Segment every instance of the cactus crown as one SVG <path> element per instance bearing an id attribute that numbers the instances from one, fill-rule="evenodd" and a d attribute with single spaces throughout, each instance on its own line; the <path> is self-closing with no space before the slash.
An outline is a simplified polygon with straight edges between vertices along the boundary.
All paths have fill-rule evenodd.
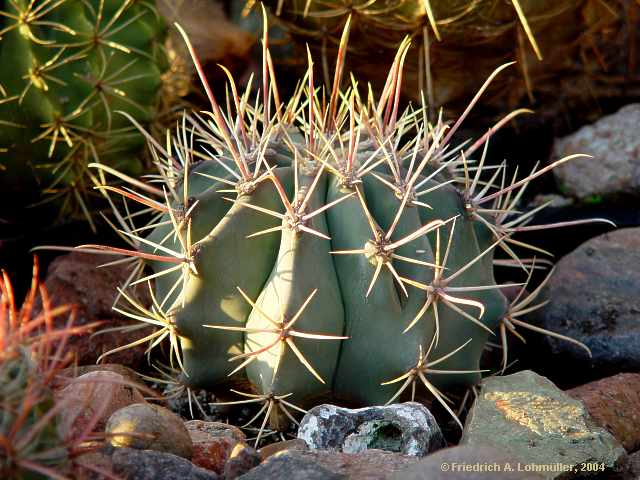
<path id="1" fill-rule="evenodd" d="M 379 98 L 370 89 L 363 95 L 355 78 L 345 90 L 341 89 L 349 27 L 348 21 L 341 39 L 331 92 L 318 89 L 311 54 L 307 72 L 287 104 L 280 98 L 265 32 L 260 93 L 252 98 L 251 84 L 240 94 L 231 76 L 225 111 L 217 101 L 185 36 L 211 105 L 211 112 L 187 114 L 164 145 L 146 133 L 159 172 L 142 182 L 108 169 L 128 186 L 103 188 L 121 197 L 124 209 L 116 209 L 114 224 L 131 248 L 83 244 L 82 249 L 123 257 L 115 262 L 131 262 L 132 274 L 122 287 L 118 311 L 158 329 L 135 343 L 149 342 L 150 350 L 166 339 L 188 386 L 212 388 L 227 383 L 250 383 L 240 402 L 263 404 L 255 420 L 263 414 L 258 441 L 268 421 L 273 429 L 294 420 L 293 412 L 327 394 L 364 405 L 390 402 L 422 385 L 455 417 L 441 389 L 457 385 L 472 385 L 480 379 L 479 357 L 489 337 L 529 325 L 516 317 L 532 309 L 533 296 L 518 297 L 510 306 L 493 278 L 493 252 L 500 247 L 508 256 L 497 264 L 522 269 L 525 279 L 545 262 L 518 257 L 514 249 L 541 251 L 512 237 L 519 231 L 576 224 L 528 225 L 533 215 L 515 209 L 529 182 L 572 156 L 508 182 L 504 165 L 486 167 L 487 144 L 494 131 L 524 110 L 509 114 L 475 142 L 452 146 L 451 139 L 492 78 L 509 65 L 497 68 L 459 119 L 450 127 L 440 116 L 430 124 L 425 104 L 400 111 L 402 68 L 410 41 L 401 44 Z M 153 305 L 141 305 L 130 286 L 148 283 Z"/>

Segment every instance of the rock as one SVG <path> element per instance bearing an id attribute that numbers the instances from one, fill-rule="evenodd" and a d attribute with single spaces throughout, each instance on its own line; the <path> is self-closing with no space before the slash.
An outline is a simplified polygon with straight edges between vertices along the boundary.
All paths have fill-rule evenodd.
<path id="1" fill-rule="evenodd" d="M 553 383 L 531 371 L 524 371 L 501 377 L 489 377 L 483 381 L 482 390 L 468 416 L 460 444 L 475 447 L 488 445 L 498 449 L 522 464 L 531 466 L 545 478 L 558 478 L 563 472 L 557 465 L 566 465 L 578 467 L 581 463 L 602 464 L 609 469 L 615 469 L 625 456 L 625 451 L 612 435 L 593 421 L 582 403 L 556 388 Z M 551 471 L 539 472 L 539 468 L 546 468 Z"/>
<path id="2" fill-rule="evenodd" d="M 575 200 L 571 198 L 568 198 L 558 194 L 552 193 L 548 193 L 546 194 L 539 194 L 535 196 L 527 206 L 526 209 L 530 210 L 536 207 L 546 204 L 550 208 L 555 208 L 566 207 L 574 204 Z"/>
<path id="3" fill-rule="evenodd" d="M 117 294 L 116 287 L 125 282 L 131 272 L 124 265 L 105 268 L 96 268 L 100 265 L 113 260 L 111 255 L 97 255 L 77 252 L 56 257 L 49 267 L 45 284 L 53 305 L 74 304 L 77 308 L 76 327 L 96 322 L 103 322 L 99 329 L 139 324 L 111 310 Z M 88 364 L 95 364 L 100 355 L 117 347 L 130 343 L 151 333 L 154 330 L 150 327 L 129 332 L 113 331 L 107 334 L 90 335 L 80 335 L 70 338 L 66 349 L 73 352 L 79 365 Z M 135 367 L 144 360 L 147 343 L 121 351 L 107 357 L 109 362 Z M 146 286 L 136 290 L 144 303 L 150 303 Z"/>
<path id="4" fill-rule="evenodd" d="M 420 460 L 414 456 L 408 456 L 386 451 L 371 449 L 358 453 L 349 454 L 332 450 L 300 450 L 291 449 L 284 451 L 278 452 L 268 457 L 261 465 L 239 479 L 246 480 L 281 479 L 318 479 L 381 480 L 389 478 L 393 473 L 401 471 L 416 463 Z M 290 477 L 291 472 L 295 472 L 298 468 L 300 472 L 298 476 Z"/>
<path id="5" fill-rule="evenodd" d="M 68 381 L 67 386 L 59 390 L 55 394 L 56 399 L 65 405 L 59 416 L 57 429 L 62 437 L 82 432 L 91 422 L 94 426 L 91 431 L 102 432 L 110 416 L 116 411 L 132 404 L 145 402 L 144 398 L 138 390 L 130 385 L 130 380 L 117 373 L 99 370 L 82 375 L 75 379 Z"/>
<path id="6" fill-rule="evenodd" d="M 328 450 L 310 450 L 302 451 L 290 449 L 289 451 L 275 453 L 259 466 L 253 461 L 243 465 L 235 460 L 243 458 L 243 445 L 238 443 L 238 453 L 233 452 L 233 459 L 228 462 L 223 476 L 218 477 L 227 480 L 238 478 L 245 480 L 289 480 L 324 479 L 377 480 L 389 479 L 395 472 L 400 472 L 419 462 L 420 458 L 378 450 L 369 450 L 355 454 L 349 454 Z M 129 464 L 139 458 L 136 454 L 140 453 L 145 455 L 144 462 L 150 464 L 149 476 L 160 470 L 154 470 L 156 463 L 171 462 L 167 471 L 172 476 L 174 471 L 173 462 L 183 471 L 190 472 L 189 468 L 195 468 L 189 462 L 173 455 L 145 450 L 135 450 L 127 448 L 114 448 L 109 446 L 96 453 L 83 455 L 83 463 L 96 462 L 107 471 L 122 474 Z M 123 480 L 146 479 L 140 472 L 127 470 Z M 105 480 L 100 476 L 78 476 L 78 480 Z M 158 474 L 157 480 L 162 480 L 168 477 Z M 117 471 L 114 464 L 119 464 Z"/>
<path id="7" fill-rule="evenodd" d="M 82 454 L 74 458 L 73 480 L 104 480 L 111 478 L 98 472 L 105 472 L 115 477 L 113 473 L 112 454 L 111 447 L 108 446 L 97 450 L 93 450 Z"/>
<path id="8" fill-rule="evenodd" d="M 319 465 L 313 459 L 297 456 L 301 452 L 290 451 L 278 453 L 270 457 L 264 462 L 257 467 L 245 474 L 239 477 L 239 480 L 260 480 L 275 479 L 298 480 L 342 480 L 347 478 L 343 475 L 337 474 Z"/>
<path id="9" fill-rule="evenodd" d="M 181 457 L 169 453 L 152 450 L 143 450 L 128 448 L 116 448 L 112 455 L 113 472 L 123 480 L 216 480 L 221 478 L 213 472 L 201 468 L 194 465 L 189 461 Z"/>
<path id="10" fill-rule="evenodd" d="M 543 478 L 540 474 L 523 471 L 526 467 L 506 456 L 502 452 L 491 447 L 483 446 L 474 447 L 466 446 L 458 446 L 441 450 L 422 459 L 414 466 L 398 472 L 388 480 L 492 480 L 497 479 L 504 480 L 538 480 Z M 595 475 L 585 478 L 596 478 L 610 480 L 638 480 L 640 476 L 640 451 L 631 455 L 613 472 L 600 472 Z M 465 472 L 459 471 L 465 468 L 474 468 L 478 470 L 480 465 L 490 465 L 495 471 L 483 473 L 477 471 Z M 453 471 L 452 464 L 458 465 Z M 574 477 L 570 473 L 567 478 Z M 441 467 L 446 464 L 445 468 Z"/>
<path id="11" fill-rule="evenodd" d="M 230 438 L 238 442 L 246 442 L 246 435 L 237 427 L 226 423 L 197 420 L 192 420 L 183 422 L 189 433 L 197 431 L 202 432 L 212 437 L 221 437 Z"/>
<path id="12" fill-rule="evenodd" d="M 594 158 L 582 158 L 567 162 L 554 169 L 554 175 L 567 194 L 582 199 L 598 195 L 602 196 L 625 193 L 638 195 L 640 191 L 640 138 L 637 134 L 637 127 L 640 122 L 640 103 L 626 105 L 614 114 L 603 117 L 594 124 L 583 127 L 573 134 L 555 141 L 552 155 L 554 160 L 571 154 L 582 153 L 592 155 Z"/>
<path id="13" fill-rule="evenodd" d="M 263 460 L 276 453 L 289 450 L 308 450 L 308 446 L 306 442 L 299 438 L 288 440 L 273 443 L 265 446 L 260 449 L 259 452 L 261 459 Z"/>
<path id="14" fill-rule="evenodd" d="M 608 474 L 602 477 L 607 480 L 638 480 L 640 477 L 640 452 L 636 452 L 636 453 L 629 455 L 626 459 L 614 473 Z"/>
<path id="15" fill-rule="evenodd" d="M 227 424 L 216 422 L 208 422 L 197 420 L 184 422 L 184 424 L 191 438 L 193 446 L 193 453 L 191 459 L 194 464 L 213 471 L 219 474 L 223 474 L 227 462 L 236 446 L 241 445 L 246 445 L 244 434 L 236 427 Z"/>
<path id="16" fill-rule="evenodd" d="M 336 474 L 342 475 L 348 479 L 357 480 L 363 479 L 372 480 L 380 480 L 387 479 L 393 474 L 419 462 L 419 457 L 404 455 L 397 453 L 374 449 L 371 449 L 351 454 L 340 452 L 313 450 L 296 452 L 300 457 L 313 458 L 315 462 Z"/>
<path id="17" fill-rule="evenodd" d="M 571 396 L 582 401 L 593 418 L 599 425 L 605 428 L 630 452 L 640 449 L 640 374 L 634 373 L 624 373 L 590 383 L 565 391 Z"/>
<path id="18" fill-rule="evenodd" d="M 302 419 L 297 437 L 303 439 L 312 449 L 335 449 L 348 453 L 355 453 L 370 449 L 380 449 L 415 456 L 421 456 L 445 446 L 444 438 L 431 412 L 421 404 L 413 402 L 408 403 L 352 409 L 342 408 L 327 404 L 314 407 Z"/>
<path id="19" fill-rule="evenodd" d="M 224 65 L 233 72 L 237 71 L 239 77 L 251 64 L 250 53 L 256 41 L 253 31 L 248 31 L 229 18 L 222 2 L 207 0 L 182 0 L 178 2 L 157 2 L 157 8 L 169 25 L 177 22 L 185 29 L 191 41 L 208 79 L 212 82 L 222 79 L 218 65 Z M 182 96 L 186 95 L 191 89 L 189 78 L 191 74 L 195 73 L 190 56 L 177 32 L 170 32 L 172 45 L 180 60 L 177 65 L 180 70 L 184 69 L 189 76 L 177 84 L 183 88 L 178 88 L 178 93 Z"/>
<path id="20" fill-rule="evenodd" d="M 628 478 L 636 480 L 640 477 L 640 451 L 629 455 L 627 463 L 629 472 L 634 476 Z"/>
<path id="21" fill-rule="evenodd" d="M 224 472 L 225 465 L 234 447 L 239 444 L 236 440 L 226 437 L 212 437 L 204 432 L 196 430 L 194 431 L 189 431 L 193 446 L 191 459 L 194 464 L 220 474 Z"/>
<path id="22" fill-rule="evenodd" d="M 224 476 L 225 480 L 232 480 L 248 472 L 259 465 L 261 460 L 259 455 L 254 448 L 251 447 L 244 443 L 238 443 L 232 450 L 224 467 Z"/>
<path id="23" fill-rule="evenodd" d="M 143 450 L 153 450 L 171 453 L 188 459 L 192 457 L 193 449 L 192 440 L 181 418 L 166 408 L 156 405 L 144 403 L 137 403 L 120 409 L 112 414 L 106 425 L 106 433 L 110 434 L 110 443 L 116 447 L 128 447 Z"/>
<path id="24" fill-rule="evenodd" d="M 539 474 L 522 471 L 518 471 L 518 461 L 507 455 L 503 451 L 489 446 L 477 445 L 473 446 L 464 445 L 440 450 L 421 459 L 417 464 L 406 469 L 398 472 L 392 476 L 390 480 L 493 480 L 497 478 L 501 480 L 534 480 L 543 478 Z M 470 471 L 465 470 L 468 467 Z"/>
<path id="25" fill-rule="evenodd" d="M 53 386 L 54 389 L 64 388 L 66 386 L 76 378 L 86 374 L 98 371 L 109 371 L 121 375 L 126 381 L 133 382 L 138 382 L 140 377 L 138 375 L 134 370 L 123 365 L 117 364 L 101 364 L 97 365 L 85 365 L 70 367 L 61 370 L 57 376 Z M 144 388 L 149 388 L 145 386 Z"/>
<path id="26" fill-rule="evenodd" d="M 626 371 L 640 371 L 640 278 L 640 227 L 616 230 L 587 241 L 571 253 L 565 256 L 557 263 L 555 272 L 547 285 L 541 293 L 541 298 L 549 298 L 549 303 L 526 319 L 537 325 L 583 342 L 590 348 L 592 355 L 591 360 L 584 350 L 568 342 L 547 336 L 540 338 L 541 345 L 536 350 L 538 357 L 553 358 L 553 366 L 564 365 L 563 369 L 571 379 L 582 383 Z M 547 374 L 552 375 L 553 369 Z"/>

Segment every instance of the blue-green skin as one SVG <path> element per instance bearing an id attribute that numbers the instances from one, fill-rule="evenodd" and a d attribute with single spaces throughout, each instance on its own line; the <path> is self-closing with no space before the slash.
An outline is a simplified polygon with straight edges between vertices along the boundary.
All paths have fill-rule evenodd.
<path id="1" fill-rule="evenodd" d="M 13 201 L 34 201 L 42 189 L 47 188 L 62 175 L 55 188 L 62 189 L 73 187 L 82 192 L 90 191 L 94 187 L 88 176 L 88 163 L 99 161 L 131 174 L 138 174 L 143 170 L 139 154 L 145 143 L 144 138 L 119 111 L 127 112 L 143 125 L 153 120 L 156 113 L 157 95 L 162 82 L 161 75 L 167 65 L 163 47 L 166 29 L 163 19 L 153 9 L 153 2 L 134 2 L 113 26 L 117 31 L 105 39 L 128 48 L 130 53 L 101 44 L 77 45 L 92 37 L 100 0 L 77 1 L 67 0 L 49 11 L 40 21 L 61 24 L 74 31 L 75 35 L 47 24 L 31 25 L 30 31 L 38 39 L 49 43 L 44 45 L 33 40 L 25 27 L 8 30 L 0 40 L 0 82 L 6 93 L 6 98 L 20 97 L 27 85 L 30 70 L 43 66 L 65 47 L 58 61 L 67 62 L 46 73 L 60 81 L 46 80 L 47 89 L 32 85 L 22 99 L 0 102 L 0 163 L 6 167 L 0 171 L 3 194 L 12 195 Z M 67 121 L 74 143 L 70 148 L 60 135 L 53 154 L 49 156 L 50 138 L 38 139 L 47 129 L 43 126 L 73 114 L 79 107 L 82 113 Z M 30 0 L 0 1 L 0 10 L 14 16 L 27 8 Z M 124 2 L 120 0 L 105 0 L 101 28 L 105 27 Z M 97 82 L 105 62 L 107 66 L 103 79 L 122 93 L 105 93 L 106 105 L 98 97 L 101 87 Z M 0 15 L 0 30 L 15 24 L 15 19 Z"/>
<path id="2" fill-rule="evenodd" d="M 460 194 L 453 186 L 448 185 L 429 193 L 424 201 L 432 206 L 434 210 L 420 209 L 420 215 L 424 223 L 440 218 L 451 218 L 457 215 L 454 230 L 452 243 L 446 267 L 453 273 L 471 261 L 492 245 L 494 237 L 482 223 L 469 219 Z M 490 333 L 446 307 L 440 307 L 440 337 L 432 358 L 438 358 L 449 353 L 459 347 L 471 337 L 472 341 L 459 353 L 438 364 L 438 370 L 479 370 L 479 360 Z M 480 321 L 492 331 L 496 330 L 507 309 L 507 300 L 498 288 L 477 292 L 464 293 L 464 298 L 481 302 L 486 310 Z M 459 277 L 452 282 L 451 286 L 472 286 L 495 285 L 492 262 L 494 253 L 491 251 L 470 267 Z M 445 375 L 434 376 L 434 382 L 445 388 L 452 382 L 459 384 L 474 384 L 480 380 L 480 373 L 456 374 L 451 380 Z M 441 248 L 444 253 L 452 226 L 448 224 L 441 231 Z M 469 313 L 477 317 L 478 309 L 460 306 Z M 428 235 L 432 245 L 435 249 L 435 232 Z"/>
<path id="3" fill-rule="evenodd" d="M 432 306 L 410 330 L 403 332 L 426 301 L 426 292 L 407 284 L 408 298 L 403 294 L 387 268 L 383 268 L 369 296 L 365 296 L 375 270 L 375 263 L 366 254 L 338 255 L 330 251 L 362 249 L 373 236 L 356 194 L 311 219 L 309 226 L 331 237 L 330 241 L 302 232 L 287 230 L 245 239 L 245 235 L 281 223 L 278 219 L 236 203 L 216 226 L 213 222 L 205 244 L 213 247 L 200 249 L 196 258 L 198 273 L 190 278 L 184 309 L 179 309 L 176 317 L 183 350 L 188 385 L 212 389 L 229 380 L 249 380 L 255 390 L 263 394 L 292 395 L 289 400 L 306 406 L 319 396 L 329 394 L 349 402 L 363 405 L 382 404 L 389 400 L 402 384 L 380 385 L 409 371 L 417 364 L 420 348 L 424 354 L 431 344 L 436 329 Z M 446 220 L 458 215 L 446 272 L 454 272 L 491 245 L 491 236 L 485 227 L 467 219 L 459 192 L 454 187 L 446 186 L 420 198 L 434 208 L 406 207 L 390 241 L 402 238 L 434 219 Z M 238 363 L 229 363 L 230 355 L 253 352 L 275 340 L 273 334 L 255 331 L 274 327 L 257 309 L 251 309 L 234 287 L 240 286 L 262 311 L 275 320 L 292 318 L 314 288 L 319 290 L 294 328 L 300 332 L 349 337 L 345 340 L 315 340 L 294 338 L 295 343 L 325 383 L 319 382 L 286 346 L 275 375 L 278 347 L 262 353 L 243 370 L 227 378 Z M 471 338 L 468 345 L 436 368 L 443 370 L 478 370 L 480 357 L 489 333 L 441 303 L 439 307 L 440 335 L 430 361 L 449 353 Z M 395 216 L 401 201 L 375 176 L 366 176 L 361 183 L 349 184 L 333 174 L 324 172 L 309 202 L 309 212 L 359 189 L 378 226 L 386 232 Z M 480 321 L 494 330 L 508 305 L 499 288 L 462 295 L 484 303 L 486 311 Z M 451 284 L 455 286 L 494 285 L 490 252 Z M 433 263 L 434 234 L 428 234 L 398 248 L 395 253 Z M 393 259 L 393 265 L 400 275 L 428 285 L 433 278 L 433 269 Z M 431 375 L 429 380 L 440 389 L 478 383 L 480 373 Z M 270 181 L 261 198 L 257 192 L 240 199 L 281 212 L 285 211 Z M 293 203 L 293 167 L 279 166 L 276 173 Z M 203 324 L 248 326 L 245 333 L 204 328 Z M 300 169 L 300 195 L 304 193 L 314 178 Z M 451 222 L 440 229 L 445 249 Z M 234 222 L 234 235 L 225 236 L 225 222 Z M 171 280 L 160 277 L 157 288 L 163 290 Z M 221 305 L 235 304 L 232 316 Z M 477 315 L 477 308 L 462 306 L 470 314 Z M 284 165 L 282 153 L 278 154 L 278 165 Z M 234 219 L 244 211 L 247 218 Z"/>

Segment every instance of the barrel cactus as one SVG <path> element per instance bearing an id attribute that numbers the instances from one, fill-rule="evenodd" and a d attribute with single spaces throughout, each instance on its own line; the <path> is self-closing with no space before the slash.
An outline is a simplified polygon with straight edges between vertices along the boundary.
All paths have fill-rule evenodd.
<path id="1" fill-rule="evenodd" d="M 0 78 L 0 161 L 6 168 L 2 173 L 4 194 L 11 194 L 14 202 L 18 191 L 22 200 L 31 193 L 43 191 L 50 198 L 58 198 L 62 215 L 82 214 L 91 219 L 88 198 L 94 194 L 95 177 L 88 166 L 95 161 L 135 174 L 141 173 L 141 162 L 137 155 L 144 144 L 144 137 L 123 117 L 114 112 L 127 111 L 142 123 L 149 123 L 156 114 L 156 99 L 166 61 L 163 50 L 166 27 L 152 3 L 127 0 L 54 1 L 6 0 L 0 2 L 0 62 L 4 66 Z"/>
<path id="2" fill-rule="evenodd" d="M 514 249 L 539 250 L 512 237 L 516 232 L 573 224 L 527 225 L 532 214 L 515 211 L 528 182 L 574 155 L 518 179 L 506 182 L 504 165 L 489 167 L 485 162 L 490 134 L 520 111 L 507 116 L 475 142 L 452 147 L 451 138 L 493 77 L 509 65 L 498 68 L 454 125 L 427 121 L 425 105 L 399 110 L 403 60 L 410 42 L 404 41 L 391 67 L 385 89 L 376 100 L 371 92 L 361 97 L 355 79 L 349 89 L 341 89 L 349 23 L 341 39 L 332 90 L 324 95 L 318 87 L 311 55 L 306 75 L 289 103 L 281 102 L 265 34 L 261 94 L 252 99 L 250 86 L 241 95 L 231 79 L 226 112 L 220 107 L 195 60 L 212 106 L 209 113 L 185 115 L 181 126 L 161 143 L 148 136 L 159 173 L 144 182 L 111 172 L 129 183 L 129 188 L 104 187 L 124 201 L 125 210 L 116 210 L 114 223 L 131 248 L 84 244 L 81 249 L 124 257 L 114 262 L 131 262 L 132 274 L 120 291 L 119 311 L 157 329 L 134 344 L 149 342 L 150 350 L 166 339 L 187 386 L 210 389 L 244 384 L 241 402 L 259 402 L 272 427 L 277 427 L 297 409 L 309 405 L 325 395 L 363 405 L 386 403 L 423 385 L 454 415 L 441 391 L 456 386 L 474 385 L 482 378 L 478 360 L 488 340 L 529 324 L 515 318 L 533 306 L 531 294 L 509 304 L 494 278 L 493 251 L 503 249 L 508 255 L 498 263 L 523 270 L 524 278 L 536 266 L 532 259 L 518 258 Z M 150 307 L 136 299 L 130 286 L 147 283 L 153 300 Z"/>

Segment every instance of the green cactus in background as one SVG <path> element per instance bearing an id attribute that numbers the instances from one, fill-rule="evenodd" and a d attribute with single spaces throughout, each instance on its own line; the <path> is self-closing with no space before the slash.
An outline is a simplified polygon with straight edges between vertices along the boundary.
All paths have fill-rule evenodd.
<path id="1" fill-rule="evenodd" d="M 507 116 L 474 143 L 453 147 L 450 140 L 493 77 L 508 65 L 496 70 L 454 126 L 427 122 L 425 105 L 401 112 L 398 105 L 403 63 L 410 42 L 401 44 L 380 97 L 360 96 L 356 85 L 341 91 L 348 23 L 341 40 L 332 90 L 325 95 L 318 86 L 310 54 L 308 72 L 288 104 L 281 101 L 265 34 L 261 88 L 258 98 L 250 97 L 251 88 L 240 94 L 231 79 L 226 112 L 222 111 L 194 58 L 211 104 L 211 113 L 186 115 L 181 126 L 162 145 L 148 135 L 159 174 L 146 184 L 110 170 L 132 188 L 108 187 L 128 205 L 115 215 L 120 233 L 132 245 L 130 249 L 98 245 L 81 245 L 85 251 L 112 253 L 131 263 L 131 277 L 122 288 L 118 311 L 158 329 L 133 344 L 149 342 L 151 350 L 166 338 L 188 386 L 212 389 L 229 382 L 250 382 L 251 390 L 242 392 L 244 402 L 262 403 L 265 416 L 259 436 L 268 419 L 275 429 L 296 410 L 326 394 L 365 405 L 389 402 L 422 384 L 455 416 L 440 391 L 458 385 L 472 385 L 480 381 L 479 359 L 489 337 L 529 325 L 516 319 L 533 299 L 530 295 L 509 305 L 493 277 L 493 252 L 500 247 L 511 256 L 498 262 L 528 273 L 536 266 L 531 259 L 520 259 L 512 249 L 538 249 L 513 238 L 514 232 L 579 223 L 569 222 L 545 226 L 526 226 L 532 215 L 514 209 L 529 182 L 570 157 L 507 183 L 504 163 L 497 168 L 485 166 L 488 141 L 493 132 L 519 112 Z M 149 308 L 135 298 L 132 286 L 147 282 L 153 301 Z M 149 216 L 132 215 L 131 204 L 139 204 Z"/>
<path id="2" fill-rule="evenodd" d="M 144 125 L 154 119 L 157 96 L 166 62 L 163 48 L 166 26 L 154 8 L 154 1 L 112 0 L 71 1 L 65 0 L 0 0 L 0 62 L 3 66 L 0 81 L 0 161 L 6 168 L 1 172 L 3 192 L 19 202 L 41 200 L 38 196 L 29 199 L 29 194 L 45 192 L 45 199 L 59 198 L 61 216 L 82 214 L 91 220 L 88 203 L 96 180 L 88 166 L 96 161 L 135 174 L 141 173 L 140 152 L 145 140 L 117 110 L 126 111 Z"/>
<path id="3" fill-rule="evenodd" d="M 235 20 L 251 30 L 261 15 L 257 6 L 263 3 L 273 15 L 274 33 L 285 37 L 281 44 L 285 47 L 273 55 L 276 66 L 298 65 L 304 69 L 303 54 L 307 45 L 315 55 L 321 56 L 323 77 L 327 86 L 331 81 L 330 69 L 343 27 L 351 16 L 352 22 L 348 67 L 360 80 L 372 83 L 374 88 L 381 89 L 386 78 L 379 67 L 381 61 L 390 61 L 403 38 L 408 35 L 414 40 L 405 65 L 403 96 L 419 102 L 423 90 L 433 113 L 443 104 L 449 113 L 461 114 L 470 96 L 498 64 L 515 59 L 519 65 L 504 74 L 490 87 L 484 107 L 493 109 L 492 114 L 512 109 L 521 104 L 535 105 L 538 116 L 561 128 L 566 120 L 560 119 L 568 111 L 579 118 L 600 117 L 593 106 L 593 98 L 628 97 L 628 89 L 638 74 L 637 62 L 628 62 L 635 57 L 633 42 L 628 40 L 637 29 L 632 1 L 567 0 L 248 0 L 230 3 Z"/>
<path id="4" fill-rule="evenodd" d="M 445 104 L 451 109 L 450 101 L 465 99 L 495 67 L 496 61 L 523 60 L 526 75 L 527 64 L 533 64 L 543 58 L 530 22 L 537 27 L 569 9 L 577 9 L 582 0 L 547 1 L 543 0 L 318 0 L 247 0 L 239 16 L 240 4 L 235 6 L 236 17 L 246 19 L 253 9 L 253 19 L 259 17 L 258 5 L 262 3 L 274 14 L 274 25 L 289 35 L 287 45 L 292 44 L 302 49 L 308 44 L 312 51 L 321 54 L 324 80 L 328 84 L 331 78 L 329 67 L 335 50 L 331 46 L 337 44 L 345 24 L 349 18 L 352 24 L 349 67 L 362 79 L 368 80 L 380 88 L 385 76 L 371 60 L 372 53 L 378 58 L 391 59 L 405 36 L 416 39 L 407 57 L 404 94 L 413 99 L 420 100 L 419 92 L 424 90 L 432 109 Z M 480 78 L 465 79 L 462 74 L 470 64 L 483 73 Z M 506 73 L 507 77 L 518 74 L 516 69 Z M 297 51 L 293 49 L 290 56 L 297 58 Z"/>

